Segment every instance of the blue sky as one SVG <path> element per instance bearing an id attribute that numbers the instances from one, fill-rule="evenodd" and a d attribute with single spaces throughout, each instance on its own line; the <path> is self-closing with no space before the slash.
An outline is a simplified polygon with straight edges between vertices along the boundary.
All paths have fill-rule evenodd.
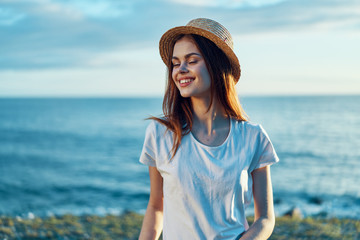
<path id="1" fill-rule="evenodd" d="M 237 86 L 239 95 L 360 94 L 360 1 L 354 0 L 217 0 L 91 0 L 0 0 L 0 97 L 17 96 L 163 96 L 165 81 L 165 68 L 158 54 L 158 42 L 162 34 L 171 27 L 184 25 L 193 18 L 202 17 L 211 18 L 220 22 L 232 33 L 236 52 L 242 67 L 242 76 Z"/>

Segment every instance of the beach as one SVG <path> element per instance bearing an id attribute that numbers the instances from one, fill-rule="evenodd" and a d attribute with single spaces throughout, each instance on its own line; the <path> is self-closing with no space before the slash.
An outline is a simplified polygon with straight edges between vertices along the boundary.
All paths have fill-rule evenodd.
<path id="1" fill-rule="evenodd" d="M 71 215 L 55 216 L 44 218 L 33 217 L 25 219 L 18 217 L 0 217 L 0 239 L 98 239 L 116 239 L 133 240 L 137 239 L 140 231 L 143 215 L 132 212 L 128 212 L 121 215 L 96 216 L 92 215 L 77 216 Z M 276 219 L 276 225 L 270 240 L 306 239 L 329 240 L 355 240 L 360 239 L 360 221 L 353 219 L 323 218 L 308 217 L 303 219 L 283 216 Z M 252 217 L 248 217 L 249 223 L 254 220 Z"/>

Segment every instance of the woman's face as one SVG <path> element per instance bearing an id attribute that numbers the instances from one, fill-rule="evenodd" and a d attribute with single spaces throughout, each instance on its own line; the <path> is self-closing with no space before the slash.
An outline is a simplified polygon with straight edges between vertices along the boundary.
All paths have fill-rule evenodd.
<path id="1" fill-rule="evenodd" d="M 175 43 L 173 52 L 172 61 L 173 66 L 172 73 L 172 78 L 176 85 L 179 90 L 182 97 L 193 97 L 198 98 L 205 97 L 209 97 L 210 95 L 211 77 L 206 66 L 205 60 L 193 40 L 190 36 L 184 36 Z"/>

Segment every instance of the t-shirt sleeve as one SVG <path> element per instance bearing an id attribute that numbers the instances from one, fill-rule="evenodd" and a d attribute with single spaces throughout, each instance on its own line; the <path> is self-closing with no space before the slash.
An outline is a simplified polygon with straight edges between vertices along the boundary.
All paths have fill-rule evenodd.
<path id="1" fill-rule="evenodd" d="M 259 127 L 260 132 L 258 138 L 258 145 L 253 161 L 255 161 L 254 164 L 254 170 L 260 168 L 276 163 L 280 160 L 279 159 L 273 146 L 272 142 L 271 142 L 269 137 L 266 132 L 260 124 Z"/>
<path id="2" fill-rule="evenodd" d="M 156 146 L 156 131 L 154 122 L 151 122 L 148 126 L 146 130 L 144 143 L 143 146 L 139 161 L 143 164 L 150 166 L 156 167 L 156 150 L 155 152 Z"/>

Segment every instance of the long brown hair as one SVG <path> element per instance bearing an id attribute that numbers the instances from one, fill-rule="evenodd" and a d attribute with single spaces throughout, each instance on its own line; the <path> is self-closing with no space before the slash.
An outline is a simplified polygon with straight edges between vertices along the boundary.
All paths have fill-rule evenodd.
<path id="1" fill-rule="evenodd" d="M 211 100 L 208 110 L 211 107 L 214 95 L 225 110 L 226 113 L 229 117 L 237 119 L 239 121 L 247 121 L 247 116 L 240 104 L 236 91 L 235 86 L 236 83 L 233 76 L 230 62 L 226 55 L 211 41 L 199 35 L 190 34 L 204 59 L 211 78 Z M 182 137 L 186 135 L 192 130 L 193 120 L 192 104 L 190 98 L 186 98 L 182 97 L 172 78 L 172 73 L 173 65 L 170 57 L 167 65 L 168 69 L 167 84 L 162 106 L 164 116 L 160 118 L 154 117 L 149 118 L 164 124 L 167 128 L 173 132 L 173 137 L 172 158 L 175 155 L 181 142 Z M 184 36 L 185 35 L 180 35 L 175 38 L 174 44 Z M 173 45 L 170 52 L 172 55 L 173 51 L 174 45 Z"/>

